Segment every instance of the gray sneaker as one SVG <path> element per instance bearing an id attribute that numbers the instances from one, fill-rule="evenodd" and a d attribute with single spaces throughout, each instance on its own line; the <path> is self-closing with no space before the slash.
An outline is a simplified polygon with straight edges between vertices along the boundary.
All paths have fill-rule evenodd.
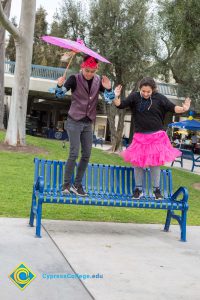
<path id="1" fill-rule="evenodd" d="M 82 186 L 83 185 L 72 185 L 70 189 L 70 191 L 71 191 L 77 195 L 79 196 L 83 196 L 84 197 L 88 195 L 84 190 Z"/>

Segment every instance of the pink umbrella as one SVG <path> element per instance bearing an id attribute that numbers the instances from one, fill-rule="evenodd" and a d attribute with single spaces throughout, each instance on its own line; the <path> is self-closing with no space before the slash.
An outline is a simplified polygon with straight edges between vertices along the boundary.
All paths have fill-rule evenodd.
<path id="1" fill-rule="evenodd" d="M 43 40 L 48 43 L 59 46 L 59 47 L 64 48 L 71 50 L 76 53 L 82 52 L 91 56 L 101 61 L 106 63 L 110 63 L 108 60 L 92 50 L 85 46 L 84 42 L 80 39 L 77 39 L 77 41 L 72 41 L 68 39 L 64 39 L 56 37 L 50 36 L 42 36 L 42 40 Z"/>
<path id="2" fill-rule="evenodd" d="M 71 50 L 70 52 L 66 53 L 62 56 L 62 61 L 68 60 L 69 59 L 66 69 L 63 75 L 64 78 L 66 78 L 67 71 L 73 59 L 73 58 L 77 53 L 82 52 L 91 56 L 101 61 L 106 63 L 110 63 L 109 61 L 97 53 L 90 49 L 86 47 L 82 39 L 77 39 L 77 41 L 73 41 L 56 37 L 50 36 L 42 36 L 41 39 L 48 43 L 64 48 Z M 55 93 L 55 89 L 54 88 L 50 88 L 49 90 L 51 93 Z"/>

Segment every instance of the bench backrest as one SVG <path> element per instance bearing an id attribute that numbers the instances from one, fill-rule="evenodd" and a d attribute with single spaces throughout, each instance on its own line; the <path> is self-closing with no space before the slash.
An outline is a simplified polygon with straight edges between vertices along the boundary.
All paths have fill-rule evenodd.
<path id="1" fill-rule="evenodd" d="M 82 184 L 86 190 L 95 193 L 100 193 L 112 195 L 132 195 L 135 187 L 134 172 L 134 167 L 118 166 L 97 164 L 93 164 L 89 163 L 84 176 Z M 56 193 L 61 191 L 63 182 L 64 174 L 65 162 L 61 161 L 39 159 L 35 157 L 34 161 L 35 165 L 34 178 L 34 184 L 36 183 L 38 176 L 42 176 L 44 180 L 44 187 L 46 192 L 51 192 Z M 161 176 L 160 187 L 165 198 L 169 197 L 172 193 L 172 178 L 170 170 L 161 170 Z M 152 196 L 151 173 L 147 168 L 144 172 L 144 181 L 143 191 L 146 196 Z M 72 178 L 72 183 L 76 172 L 76 167 L 74 174 Z"/>
<path id="2" fill-rule="evenodd" d="M 182 158 L 185 159 L 194 160 L 194 153 L 190 150 L 180 149 L 180 150 L 182 153 Z"/>

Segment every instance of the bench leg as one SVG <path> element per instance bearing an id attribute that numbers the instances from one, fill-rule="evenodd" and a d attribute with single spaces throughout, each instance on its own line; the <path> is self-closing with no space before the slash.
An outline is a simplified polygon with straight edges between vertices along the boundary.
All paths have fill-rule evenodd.
<path id="1" fill-rule="evenodd" d="M 181 227 L 181 241 L 186 242 L 186 228 L 187 214 L 187 210 L 183 210 L 181 216 L 181 225 L 180 223 Z"/>
<path id="2" fill-rule="evenodd" d="M 32 228 L 34 225 L 34 215 L 33 208 L 36 200 L 34 195 L 33 197 L 32 195 L 32 203 L 30 213 L 30 217 L 29 224 Z"/>
<path id="3" fill-rule="evenodd" d="M 38 202 L 37 214 L 36 221 L 36 237 L 41 237 L 41 225 L 42 209 L 42 203 Z"/>
<path id="4" fill-rule="evenodd" d="M 181 157 L 181 166 L 183 169 L 183 157 Z"/>
<path id="5" fill-rule="evenodd" d="M 171 215 L 171 210 L 168 210 L 167 213 L 166 221 L 165 224 L 164 231 L 167 231 L 165 232 L 169 231 L 170 223 L 171 223 L 171 219 L 172 213 Z"/>
<path id="6" fill-rule="evenodd" d="M 30 218 L 29 223 L 29 224 L 32 228 L 34 225 L 34 214 L 31 206 Z"/>

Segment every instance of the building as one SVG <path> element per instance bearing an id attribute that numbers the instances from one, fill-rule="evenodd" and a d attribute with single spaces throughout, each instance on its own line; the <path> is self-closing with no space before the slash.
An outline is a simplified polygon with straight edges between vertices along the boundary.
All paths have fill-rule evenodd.
<path id="1" fill-rule="evenodd" d="M 55 94 L 52 88 L 55 87 L 57 78 L 63 75 L 65 69 L 33 65 L 32 64 L 27 111 L 27 132 L 30 132 L 31 134 L 46 135 L 48 131 L 54 129 L 54 132 L 60 132 L 65 131 L 66 126 L 65 125 L 67 117 L 67 111 L 69 110 L 70 102 L 70 92 L 62 99 L 55 98 Z M 14 75 L 15 63 L 9 61 L 5 63 L 5 102 L 6 112 L 9 111 L 10 102 L 12 101 L 12 89 L 14 82 Z M 109 140 L 109 132 L 107 115 L 103 114 L 100 104 L 97 108 L 97 116 L 94 125 L 94 133 L 97 137 L 101 137 L 105 140 Z M 179 97 L 179 93 L 178 86 L 174 84 L 169 84 L 158 82 L 158 90 L 169 98 L 173 102 L 178 105 L 181 105 L 183 98 Z M 127 137 L 129 137 L 131 128 L 131 113 L 127 112 L 124 121 L 124 130 L 123 134 Z M 166 120 L 166 124 L 171 122 L 175 116 L 169 115 Z M 118 120 L 118 116 L 116 116 L 116 124 Z M 73 73 L 72 69 L 68 75 Z M 60 137 L 59 133 L 57 136 Z"/>

